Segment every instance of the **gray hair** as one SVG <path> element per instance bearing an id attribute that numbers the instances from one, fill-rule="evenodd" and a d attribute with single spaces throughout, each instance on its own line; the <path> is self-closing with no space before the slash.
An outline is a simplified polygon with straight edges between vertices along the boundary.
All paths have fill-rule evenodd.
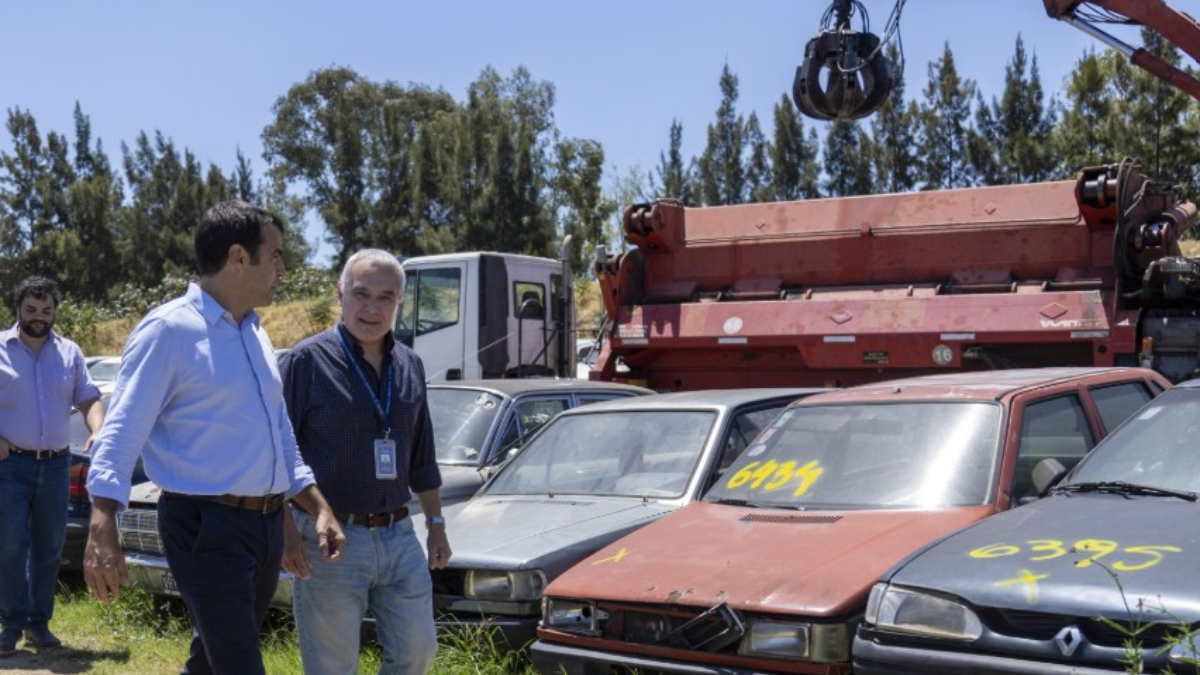
<path id="1" fill-rule="evenodd" d="M 354 265 L 359 262 L 365 262 L 382 266 L 389 269 L 395 273 L 399 279 L 399 301 L 403 301 L 406 285 L 406 278 L 400 263 L 395 255 L 380 249 L 372 249 L 368 248 L 357 251 L 347 260 L 342 270 L 339 282 L 339 290 L 345 292 Z"/>

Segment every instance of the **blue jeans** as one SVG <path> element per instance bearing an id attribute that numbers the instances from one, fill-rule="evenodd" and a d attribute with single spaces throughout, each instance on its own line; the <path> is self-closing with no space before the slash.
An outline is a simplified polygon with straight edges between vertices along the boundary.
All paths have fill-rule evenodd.
<path id="1" fill-rule="evenodd" d="M 437 647 L 432 601 L 432 584 L 425 553 L 414 533 L 411 518 L 400 521 L 388 528 L 369 529 L 363 526 L 343 525 L 347 540 L 344 555 L 333 563 L 322 559 L 317 546 L 314 517 L 298 509 L 293 509 L 295 520 L 305 542 L 312 572 L 311 579 L 293 581 L 293 605 L 305 675 L 349 675 L 357 672 L 361 624 L 368 609 L 375 618 L 379 643 L 382 649 L 381 675 L 424 675 L 433 665 Z"/>
<path id="2" fill-rule="evenodd" d="M 69 452 L 42 460 L 26 455 L 12 454 L 0 464 L 0 626 L 7 629 L 47 625 L 52 618 L 57 578 L 66 531 L 70 459 Z"/>

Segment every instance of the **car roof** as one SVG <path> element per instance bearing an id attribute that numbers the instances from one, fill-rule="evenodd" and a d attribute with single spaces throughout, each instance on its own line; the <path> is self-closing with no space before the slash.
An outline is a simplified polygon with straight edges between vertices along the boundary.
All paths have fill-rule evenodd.
<path id="1" fill-rule="evenodd" d="M 1046 368 L 1012 369 L 981 371 L 959 371 L 873 383 L 819 395 L 804 401 L 808 404 L 880 400 L 944 398 L 971 400 L 999 400 L 1014 393 L 1060 383 L 1084 380 L 1103 382 L 1127 379 L 1132 375 L 1145 376 L 1153 372 L 1137 368 L 1078 367 L 1054 367 Z"/>
<path id="2" fill-rule="evenodd" d="M 814 394 L 831 391 L 824 388 L 751 388 L 749 389 L 703 390 L 657 394 L 653 396 L 621 399 L 594 403 L 565 412 L 584 414 L 612 410 L 657 410 L 691 408 L 708 408 L 715 409 L 734 408 L 745 404 L 777 398 L 782 398 L 790 401 Z"/>
<path id="3" fill-rule="evenodd" d="M 427 385 L 427 389 L 457 389 L 486 390 L 502 396 L 513 397 L 533 393 L 555 393 L 576 391 L 585 393 L 600 392 L 615 392 L 630 393 L 642 395 L 655 393 L 651 390 L 636 386 L 617 383 L 572 379 L 549 379 L 530 378 L 526 379 L 505 379 L 467 380 L 432 383 Z"/>

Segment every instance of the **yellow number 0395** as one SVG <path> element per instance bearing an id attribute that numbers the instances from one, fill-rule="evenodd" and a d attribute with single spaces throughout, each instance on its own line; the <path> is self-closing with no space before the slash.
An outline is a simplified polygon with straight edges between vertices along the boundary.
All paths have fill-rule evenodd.
<path id="1" fill-rule="evenodd" d="M 1134 571 L 1141 570 L 1154 566 L 1164 558 L 1164 553 L 1180 553 L 1182 548 L 1174 546 L 1133 546 L 1121 548 L 1117 542 L 1109 540 L 1091 539 L 1078 540 L 1069 546 L 1058 540 L 1036 539 L 1025 542 L 1030 553 L 1029 560 L 1040 561 L 1061 557 L 1073 552 L 1081 557 L 1074 564 L 1081 568 L 1089 567 L 1097 560 L 1112 553 L 1120 551 L 1127 555 L 1139 555 L 1146 556 L 1146 560 L 1139 562 L 1119 560 L 1112 563 L 1112 569 L 1120 571 Z M 999 543 L 977 548 L 970 552 L 970 557 L 983 559 L 1018 555 L 1022 549 L 1018 545 Z"/>

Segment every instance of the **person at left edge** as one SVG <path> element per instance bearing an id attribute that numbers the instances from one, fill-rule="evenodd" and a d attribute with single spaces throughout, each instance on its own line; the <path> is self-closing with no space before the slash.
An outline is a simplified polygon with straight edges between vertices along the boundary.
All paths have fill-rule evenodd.
<path id="1" fill-rule="evenodd" d="M 140 452 L 147 476 L 163 490 L 158 506 L 158 524 L 169 569 L 192 618 L 194 635 L 183 673 L 191 675 L 265 675 L 258 633 L 278 581 L 282 551 L 283 502 L 290 497 L 315 514 L 322 558 L 338 559 L 344 545 L 344 534 L 299 453 L 285 407 L 275 355 L 253 308 L 270 304 L 283 273 L 283 223 L 276 215 L 241 201 L 219 203 L 208 210 L 195 231 L 194 242 L 200 281 L 189 285 L 186 294 L 151 311 L 134 330 L 126 343 L 106 424 L 98 437 L 87 484 L 93 507 L 84 564 L 85 579 L 96 598 L 107 604 L 129 581 L 116 531 L 116 513 L 128 503 L 131 471 Z"/>
<path id="2" fill-rule="evenodd" d="M 90 378 L 79 346 L 51 330 L 62 298 L 56 283 L 43 277 L 32 276 L 19 283 L 13 295 L 17 325 L 0 333 L 0 627 L 0 657 L 12 654 L 22 633 L 27 646 L 54 648 L 62 643 L 48 628 L 53 612 L 57 576 L 66 532 L 70 460 L 69 417 L 73 405 L 79 409 L 92 433 L 84 447 L 88 450 L 105 417 L 99 391 Z"/>

